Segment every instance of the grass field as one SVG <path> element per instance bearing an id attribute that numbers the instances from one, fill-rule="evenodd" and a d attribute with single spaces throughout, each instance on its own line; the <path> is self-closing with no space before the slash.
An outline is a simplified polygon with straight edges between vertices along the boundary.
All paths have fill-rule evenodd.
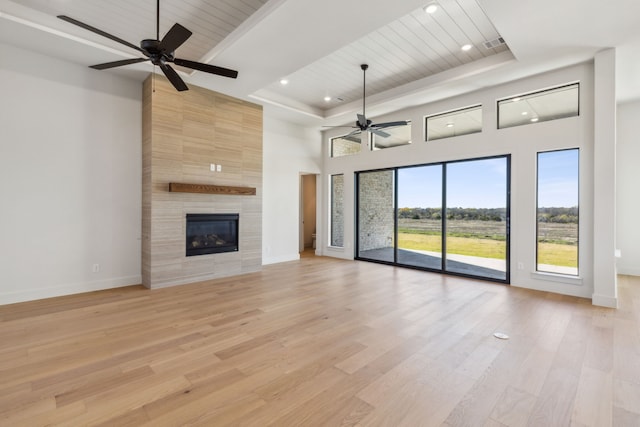
<path id="1" fill-rule="evenodd" d="M 506 259 L 505 226 L 504 222 L 452 220 L 448 222 L 447 251 L 452 254 L 456 254 L 499 259 Z M 563 224 L 548 223 L 540 225 L 538 263 L 570 267 L 577 267 L 577 227 L 573 224 Z M 440 221 L 434 220 L 423 220 L 401 219 L 399 223 L 398 248 L 441 252 L 440 233 Z"/>

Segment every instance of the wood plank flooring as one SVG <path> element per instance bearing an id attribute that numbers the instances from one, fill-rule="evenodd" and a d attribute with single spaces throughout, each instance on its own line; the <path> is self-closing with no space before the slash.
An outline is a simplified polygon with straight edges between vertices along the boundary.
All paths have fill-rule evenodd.
<path id="1" fill-rule="evenodd" d="M 374 264 L 304 256 L 300 261 L 268 266 L 259 273 L 152 291 L 137 286 L 18 304 L 0 306 L 0 426 L 180 426 L 185 425 L 222 426 L 640 426 L 640 278 L 620 276 L 620 309 L 594 308 L 588 300 Z M 492 337 L 497 330 L 509 334 L 509 341 Z"/>

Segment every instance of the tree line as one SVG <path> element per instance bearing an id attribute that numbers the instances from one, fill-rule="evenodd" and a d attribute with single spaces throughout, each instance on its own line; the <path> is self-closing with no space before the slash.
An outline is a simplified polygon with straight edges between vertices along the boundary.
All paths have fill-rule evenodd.
<path id="1" fill-rule="evenodd" d="M 576 206 L 574 207 L 564 208 L 558 207 L 538 208 L 538 222 L 555 223 L 578 223 L 578 207 Z"/>
<path id="2" fill-rule="evenodd" d="M 446 209 L 447 220 L 468 220 L 501 222 L 506 220 L 506 208 L 468 208 L 454 207 Z M 578 207 L 572 207 L 566 208 L 562 207 L 538 208 L 538 221 L 548 223 L 578 223 Z M 438 208 L 400 208 L 398 211 L 398 218 L 421 220 L 438 220 L 442 219 L 442 209 Z"/>

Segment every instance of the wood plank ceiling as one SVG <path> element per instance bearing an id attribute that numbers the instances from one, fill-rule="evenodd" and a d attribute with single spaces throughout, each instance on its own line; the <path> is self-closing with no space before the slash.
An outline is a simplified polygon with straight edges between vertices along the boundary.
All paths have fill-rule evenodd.
<path id="1" fill-rule="evenodd" d="M 265 89 L 268 92 L 276 93 L 321 110 L 327 110 L 341 103 L 362 99 L 362 72 L 358 64 L 366 61 L 370 66 L 367 72 L 367 95 L 381 92 L 508 50 L 506 43 L 487 50 L 483 42 L 496 39 L 500 36 L 476 0 L 440 0 L 436 12 L 430 15 L 420 8 L 335 52 L 286 77 L 289 83 L 284 87 L 277 81 Z M 460 48 L 466 44 L 471 44 L 471 49 L 465 52 Z M 331 101 L 324 101 L 326 96 L 331 97 Z"/>
<path id="2" fill-rule="evenodd" d="M 386 91 L 509 50 L 506 44 L 486 49 L 484 42 L 501 37 L 476 0 L 438 0 L 436 13 L 427 14 L 422 6 L 405 15 L 321 58 L 310 56 L 311 63 L 299 64 L 286 75 L 290 84 L 283 86 L 276 80 L 254 92 L 256 99 L 294 107 L 304 105 L 310 110 L 326 112 L 344 103 L 362 100 L 362 72 L 359 65 L 365 62 L 371 65 L 367 74 L 367 96 Z M 179 49 L 179 57 L 207 63 L 217 46 L 244 22 L 261 8 L 280 4 L 274 0 L 162 0 L 160 4 L 160 39 L 176 21 L 194 33 Z M 117 36 L 136 45 L 142 40 L 156 37 L 156 1 L 105 0 L 11 0 L 15 2 L 51 16 L 64 14 Z M 137 53 L 121 45 L 69 24 L 65 24 L 64 31 L 103 45 L 114 47 L 125 55 Z M 472 48 L 464 52 L 460 47 L 469 43 Z M 109 57 L 104 62 L 118 59 Z M 353 18 L 366 19 L 366 15 Z"/>
<path id="3" fill-rule="evenodd" d="M 235 0 L 231 1 L 217 0 L 160 0 L 160 39 L 175 23 L 179 23 L 194 33 L 179 49 L 181 58 L 198 61 L 205 57 L 209 51 L 221 42 L 236 28 L 269 0 Z M 121 38 L 135 45 L 144 39 L 154 39 L 156 35 L 156 0 L 111 0 L 107 2 L 103 0 L 66 1 L 56 0 L 51 1 L 41 0 L 19 0 L 20 4 L 51 15 L 63 14 L 69 16 Z M 69 28 L 69 31 L 84 36 L 92 36 L 82 29 Z M 100 43 L 109 43 L 102 38 L 95 38 Z M 128 51 L 127 47 L 117 46 L 123 50 Z"/>

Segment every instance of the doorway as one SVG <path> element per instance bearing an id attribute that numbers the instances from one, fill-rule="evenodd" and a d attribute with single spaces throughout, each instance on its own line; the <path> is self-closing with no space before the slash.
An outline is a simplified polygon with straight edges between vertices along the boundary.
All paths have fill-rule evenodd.
<path id="1" fill-rule="evenodd" d="M 316 174 L 302 174 L 300 184 L 300 225 L 299 234 L 300 238 L 299 251 L 302 252 L 315 249 L 316 243 Z"/>

